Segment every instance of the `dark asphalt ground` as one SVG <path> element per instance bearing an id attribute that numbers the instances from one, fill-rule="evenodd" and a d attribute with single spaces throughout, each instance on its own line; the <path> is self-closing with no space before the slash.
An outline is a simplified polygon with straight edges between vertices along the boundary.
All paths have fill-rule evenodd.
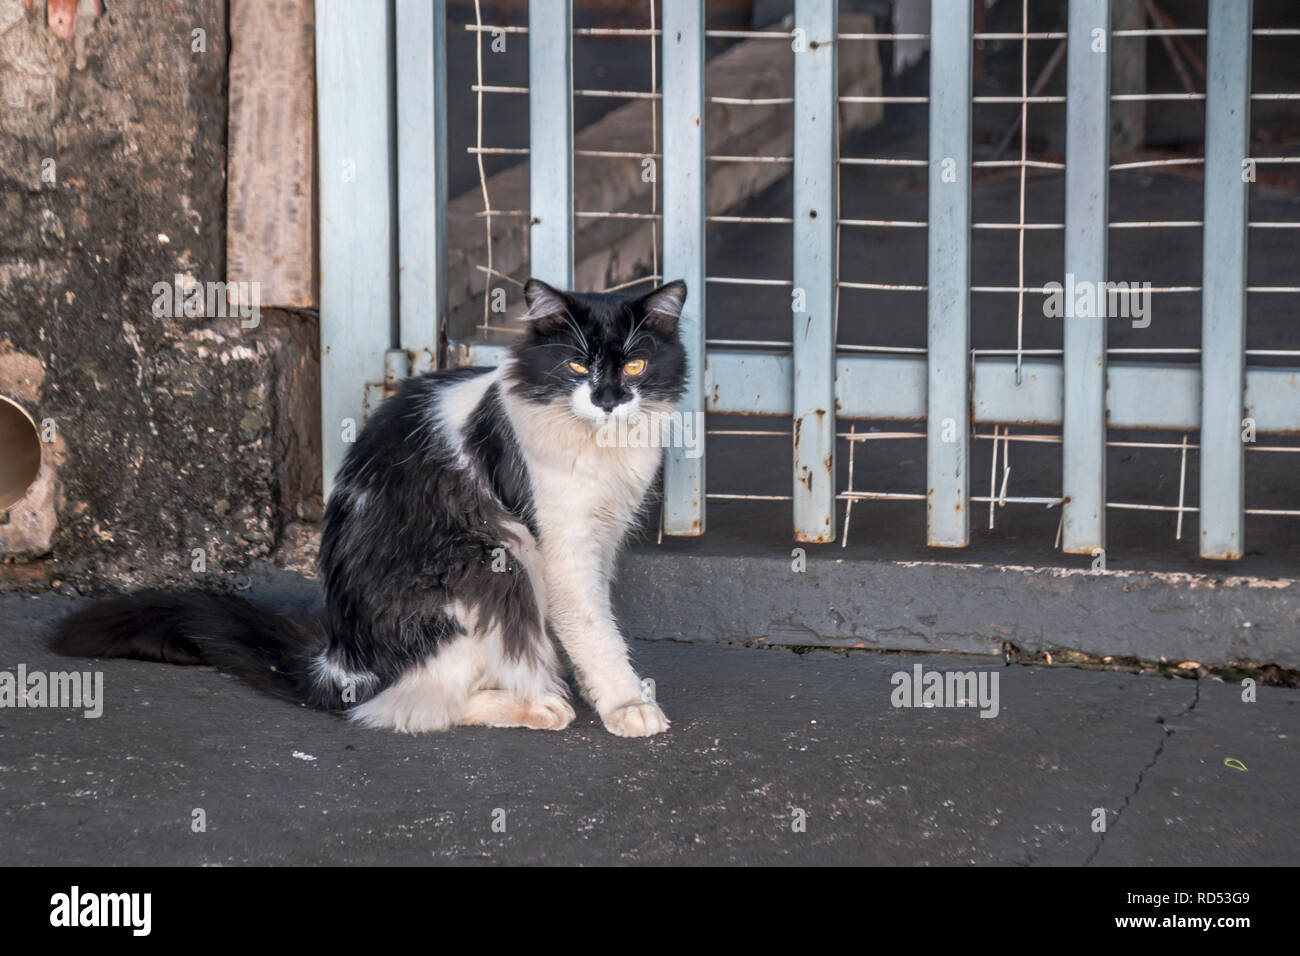
<path id="1" fill-rule="evenodd" d="M 1300 861 L 1300 691 L 1261 687 L 1256 703 L 1243 703 L 1238 685 L 1059 668 L 1007 667 L 987 658 L 893 656 L 638 642 L 634 654 L 674 724 L 669 733 L 645 741 L 609 736 L 584 704 L 573 727 L 561 733 L 467 728 L 421 738 L 356 728 L 338 719 L 268 699 L 209 669 L 119 661 L 80 665 L 104 670 L 105 706 L 98 720 L 68 710 L 0 708 L 0 864 L 126 865 L 363 864 L 794 864 L 1275 865 Z M 972 709 L 894 709 L 890 675 L 920 662 L 928 669 L 989 670 L 999 674 L 1000 713 L 988 720 Z M 47 653 L 38 636 L 75 599 L 0 595 L 0 670 L 64 670 L 79 666 Z M 1106 808 L 1107 833 L 1093 833 L 1094 808 Z M 206 814 L 206 832 L 192 832 L 195 809 Z M 796 808 L 806 812 L 806 831 L 793 828 Z"/>

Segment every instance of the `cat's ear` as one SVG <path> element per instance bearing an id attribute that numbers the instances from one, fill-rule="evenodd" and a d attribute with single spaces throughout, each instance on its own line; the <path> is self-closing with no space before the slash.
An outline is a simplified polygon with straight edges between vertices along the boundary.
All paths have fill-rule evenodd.
<path id="1" fill-rule="evenodd" d="M 646 326 L 667 337 L 675 336 L 687 292 L 685 282 L 677 279 L 654 290 L 642 298 L 640 305 Z"/>
<path id="2" fill-rule="evenodd" d="M 546 333 L 554 332 L 568 321 L 568 304 L 565 295 L 539 279 L 529 278 L 523 289 L 528 308 L 522 319 L 527 323 L 531 323 L 539 332 Z"/>

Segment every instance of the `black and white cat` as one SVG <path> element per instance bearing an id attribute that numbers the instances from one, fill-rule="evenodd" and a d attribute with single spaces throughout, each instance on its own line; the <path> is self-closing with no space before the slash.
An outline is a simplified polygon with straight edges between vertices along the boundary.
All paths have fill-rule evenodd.
<path id="1" fill-rule="evenodd" d="M 657 703 L 646 699 L 610 607 L 610 588 L 617 552 L 642 507 L 663 455 L 660 446 L 630 447 L 601 439 L 603 429 L 635 416 L 669 416 L 684 388 L 687 359 L 676 330 L 687 291 L 683 282 L 669 283 L 641 297 L 565 293 L 532 279 L 525 286 L 527 328 L 506 362 L 496 369 L 456 369 L 406 380 L 365 426 L 341 468 L 327 508 L 320 559 L 326 611 L 315 618 L 293 617 L 227 595 L 149 591 L 97 601 L 59 622 L 51 644 L 60 654 L 213 664 L 288 700 L 343 713 L 361 724 L 410 732 L 441 730 L 457 724 L 562 729 L 574 719 L 551 631 L 572 663 L 579 685 L 609 731 L 628 738 L 661 733 L 670 725 Z"/>

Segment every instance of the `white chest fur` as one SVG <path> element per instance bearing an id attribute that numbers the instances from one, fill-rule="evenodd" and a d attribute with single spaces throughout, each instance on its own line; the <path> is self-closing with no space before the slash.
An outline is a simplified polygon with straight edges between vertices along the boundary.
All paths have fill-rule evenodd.
<path id="1" fill-rule="evenodd" d="M 512 397 L 505 403 L 532 481 L 534 510 L 543 539 L 580 536 L 606 546 L 616 546 L 634 519 L 662 458 L 662 449 L 655 447 L 602 446 L 595 431 L 589 426 L 555 410 L 536 406 Z"/>

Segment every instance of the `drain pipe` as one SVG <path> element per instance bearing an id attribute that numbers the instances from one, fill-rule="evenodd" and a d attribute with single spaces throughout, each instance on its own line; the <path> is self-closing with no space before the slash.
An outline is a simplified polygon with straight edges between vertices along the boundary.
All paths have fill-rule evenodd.
<path id="1" fill-rule="evenodd" d="M 22 500 L 36 480 L 42 462 L 42 443 L 34 420 L 22 407 L 7 397 L 0 395 L 0 511 L 6 510 Z"/>

